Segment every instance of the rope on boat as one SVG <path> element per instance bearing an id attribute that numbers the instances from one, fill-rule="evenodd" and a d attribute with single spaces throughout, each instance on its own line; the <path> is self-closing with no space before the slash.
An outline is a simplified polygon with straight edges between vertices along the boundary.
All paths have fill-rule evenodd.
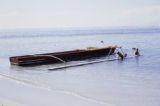
<path id="1" fill-rule="evenodd" d="M 112 46 L 107 56 L 109 58 L 110 55 L 112 50 Z"/>
<path id="2" fill-rule="evenodd" d="M 36 55 L 33 56 L 40 56 L 51 57 L 60 61 L 64 63 L 65 63 L 67 62 L 58 57 L 53 55 L 43 55 L 39 54 L 41 55 L 36 54 Z M 110 52 L 109 50 L 108 56 L 109 58 L 109 54 L 110 55 L 113 48 L 111 46 Z"/>
<path id="3" fill-rule="evenodd" d="M 51 55 L 33 55 L 36 56 L 40 56 L 51 57 L 60 61 L 64 63 L 65 63 L 67 62 L 58 57 Z"/>

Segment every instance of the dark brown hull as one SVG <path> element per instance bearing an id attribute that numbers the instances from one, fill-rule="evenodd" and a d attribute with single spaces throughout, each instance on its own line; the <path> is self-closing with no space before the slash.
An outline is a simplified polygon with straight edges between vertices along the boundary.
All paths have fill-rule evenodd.
<path id="1" fill-rule="evenodd" d="M 108 47 L 106 48 L 91 49 L 87 50 L 89 49 L 83 50 L 77 50 L 61 52 L 52 53 L 42 54 L 31 55 L 19 56 L 10 57 L 10 60 L 11 64 L 15 65 L 24 66 L 35 65 L 44 64 L 53 63 L 64 62 L 76 60 L 80 60 L 85 59 L 94 58 L 102 56 L 109 55 L 113 54 L 116 48 L 117 47 Z"/>

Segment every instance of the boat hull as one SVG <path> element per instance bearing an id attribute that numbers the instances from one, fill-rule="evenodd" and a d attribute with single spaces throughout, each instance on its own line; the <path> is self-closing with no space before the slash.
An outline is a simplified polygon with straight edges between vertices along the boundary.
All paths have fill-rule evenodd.
<path id="1" fill-rule="evenodd" d="M 106 48 L 101 48 L 81 50 L 77 50 L 61 52 L 50 53 L 42 54 L 29 55 L 19 56 L 10 57 L 10 63 L 13 65 L 23 66 L 38 65 L 44 64 L 66 62 L 76 60 L 80 60 L 92 58 L 95 58 L 108 55 L 112 55 L 114 52 L 116 48 L 117 47 L 108 47 Z"/>

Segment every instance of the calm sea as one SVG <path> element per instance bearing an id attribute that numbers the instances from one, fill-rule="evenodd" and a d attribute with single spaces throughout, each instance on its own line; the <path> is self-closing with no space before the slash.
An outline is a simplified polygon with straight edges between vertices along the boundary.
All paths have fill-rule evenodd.
<path id="1" fill-rule="evenodd" d="M 124 29 L 108 29 L 68 30 L 24 30 L 0 31 L 0 81 L 1 85 L 0 90 L 0 98 L 4 98 L 7 100 L 15 101 L 29 106 L 35 106 L 33 105 L 42 106 L 46 105 L 65 106 L 86 106 L 160 106 L 160 29 L 156 28 Z M 129 55 L 133 55 L 133 47 L 139 48 L 141 55 L 140 57 L 127 59 L 123 61 L 118 61 L 106 62 L 84 66 L 65 69 L 57 71 L 48 71 L 48 68 L 52 68 L 63 64 L 49 65 L 45 65 L 34 67 L 25 67 L 11 66 L 9 62 L 9 57 L 12 56 L 32 54 L 53 52 L 77 49 L 84 49 L 88 47 L 105 47 L 111 45 L 118 45 L 123 47 L 125 52 L 129 53 Z M 82 61 L 76 61 L 68 63 L 69 64 L 89 61 L 91 60 L 86 60 Z M 102 40 L 105 43 L 101 43 Z"/>

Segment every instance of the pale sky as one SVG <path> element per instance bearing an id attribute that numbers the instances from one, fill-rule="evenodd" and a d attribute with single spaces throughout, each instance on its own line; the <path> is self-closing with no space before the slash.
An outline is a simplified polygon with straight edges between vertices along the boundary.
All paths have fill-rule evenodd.
<path id="1" fill-rule="evenodd" d="M 0 0 L 0 29 L 6 29 L 29 28 L 53 28 L 74 27 L 108 27 L 131 26 L 160 26 L 160 0 Z"/>

